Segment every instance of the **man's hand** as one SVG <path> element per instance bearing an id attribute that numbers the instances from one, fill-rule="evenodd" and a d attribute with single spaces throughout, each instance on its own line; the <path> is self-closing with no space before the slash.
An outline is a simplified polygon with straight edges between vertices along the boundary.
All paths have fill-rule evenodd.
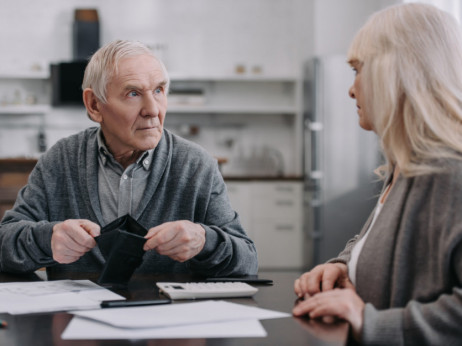
<path id="1" fill-rule="evenodd" d="M 57 224 L 53 228 L 53 232 L 51 242 L 51 246 L 53 255 L 53 259 L 59 263 L 71 263 L 76 261 L 87 252 L 91 250 L 96 244 L 94 237 L 99 236 L 100 234 L 100 226 L 97 224 L 91 221 L 83 219 L 70 219 Z"/>
<path id="2" fill-rule="evenodd" d="M 354 288 L 348 276 L 348 270 L 346 264 L 340 263 L 329 263 L 323 264 L 317 266 L 310 271 L 303 274 L 295 281 L 294 286 L 295 293 L 300 299 L 308 296 L 312 296 L 320 292 L 331 290 L 335 288 Z"/>
<path id="3" fill-rule="evenodd" d="M 165 255 L 177 261 L 182 262 L 186 261 L 197 255 L 203 248 L 205 244 L 205 231 L 203 227 L 199 225 L 186 220 L 180 220 L 182 221 L 167 222 L 158 226 L 151 228 L 145 237 L 147 241 L 144 246 L 144 251 L 154 250 L 160 254 Z"/>

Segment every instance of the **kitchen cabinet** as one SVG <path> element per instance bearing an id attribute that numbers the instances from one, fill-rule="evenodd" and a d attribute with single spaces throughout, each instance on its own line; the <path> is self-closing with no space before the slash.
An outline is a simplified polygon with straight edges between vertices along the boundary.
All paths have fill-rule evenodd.
<path id="1" fill-rule="evenodd" d="M 206 139 L 200 144 L 218 156 L 224 156 L 228 154 L 236 155 L 236 150 L 231 153 L 232 144 L 237 145 L 243 141 L 243 135 L 246 141 L 253 136 L 256 142 L 246 146 L 244 150 L 248 149 L 250 145 L 255 145 L 260 152 L 260 162 L 249 162 L 249 157 L 240 157 L 239 167 L 249 165 L 247 173 L 243 169 L 243 175 L 253 173 L 265 175 L 263 166 L 270 161 L 277 167 L 268 168 L 272 175 L 297 176 L 302 176 L 302 119 L 303 115 L 302 90 L 302 79 L 298 76 L 292 75 L 269 75 L 263 74 L 208 76 L 191 76 L 171 75 L 171 88 L 169 96 L 168 115 L 166 119 L 167 128 L 174 127 L 184 128 L 191 124 L 195 128 L 206 128 L 212 132 L 223 129 L 241 129 L 248 125 L 249 132 L 242 131 L 239 135 L 216 140 L 214 144 L 222 147 L 217 149 L 211 147 Z M 252 129 L 264 127 L 272 130 L 263 133 L 256 133 Z M 192 135 L 189 139 L 194 141 L 199 137 Z M 189 133 L 178 133 L 187 137 Z M 230 164 L 238 162 L 234 160 Z"/>
<path id="2" fill-rule="evenodd" d="M 275 180 L 273 181 L 226 181 L 228 192 L 232 207 L 236 210 L 241 217 L 243 226 L 256 245 L 258 254 L 259 264 L 260 269 L 301 269 L 304 265 L 304 244 L 302 203 L 303 199 L 303 185 L 301 181 L 293 181 Z"/>
<path id="3" fill-rule="evenodd" d="M 49 100 L 50 96 L 49 73 L 48 69 L 36 65 L 35 69 L 28 70 L 8 71 L 0 71 L 0 115 L 10 115 L 33 114 L 42 115 L 48 113 L 50 110 Z"/>
<path id="4" fill-rule="evenodd" d="M 30 173 L 36 164 L 37 160 L 33 159 L 0 159 L 0 219 L 3 218 L 5 211 L 12 208 L 14 204 L 19 191 L 27 182 Z"/>

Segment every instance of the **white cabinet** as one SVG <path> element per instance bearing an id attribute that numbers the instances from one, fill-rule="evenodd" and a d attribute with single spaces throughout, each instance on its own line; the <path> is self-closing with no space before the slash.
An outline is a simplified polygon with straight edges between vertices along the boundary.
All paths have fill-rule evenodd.
<path id="1" fill-rule="evenodd" d="M 15 71 L 0 71 L 0 115 L 43 114 L 47 113 L 50 109 L 49 101 L 50 97 L 49 73 L 48 69 L 40 68 L 41 69 L 28 71 L 23 70 Z"/>
<path id="2" fill-rule="evenodd" d="M 188 131 L 179 134 L 197 142 L 218 157 L 227 157 L 229 163 L 224 166 L 224 174 L 230 176 L 302 176 L 302 127 L 303 107 L 301 94 L 302 90 L 302 76 L 263 75 L 195 76 L 171 76 L 171 86 L 166 123 L 166 128 L 181 129 L 194 128 L 196 133 L 191 135 Z"/>
<path id="3" fill-rule="evenodd" d="M 303 198 L 302 194 L 303 190 L 302 182 L 296 181 L 227 181 L 228 191 L 232 207 L 239 213 L 244 227 L 249 235 L 255 242 L 257 249 L 260 269 L 299 269 L 303 267 L 304 247 L 302 202 Z"/>

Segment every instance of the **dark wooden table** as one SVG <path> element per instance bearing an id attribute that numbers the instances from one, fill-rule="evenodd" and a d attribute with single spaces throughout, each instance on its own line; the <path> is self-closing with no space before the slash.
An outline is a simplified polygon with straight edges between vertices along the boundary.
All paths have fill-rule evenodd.
<path id="1" fill-rule="evenodd" d="M 307 319 L 301 319 L 292 317 L 260 321 L 268 333 L 266 338 L 230 338 L 192 339 L 110 340 L 62 340 L 61 335 L 68 323 L 72 319 L 72 315 L 64 312 L 19 315 L 0 314 L 0 318 L 8 322 L 8 327 L 0 330 L 0 346 L 85 346 L 108 345 L 131 345 L 162 346 L 166 345 L 185 346 L 206 346 L 224 345 L 228 346 L 265 345 L 283 346 L 302 345 L 345 345 L 349 326 L 345 323 L 327 324 Z M 293 292 L 293 283 L 299 272 L 261 272 L 259 277 L 273 279 L 274 285 L 258 285 L 259 291 L 253 298 L 228 299 L 230 301 L 290 313 L 295 301 L 295 296 Z M 153 299 L 160 295 L 155 287 L 155 281 L 174 281 L 183 282 L 199 280 L 201 278 L 176 274 L 166 275 L 134 275 L 126 289 L 115 289 L 113 290 L 131 300 Z M 13 275 L 0 273 L 0 282 L 27 281 L 42 280 L 35 274 L 25 275 Z M 87 274 L 75 274 L 70 276 L 48 278 L 53 280 L 70 278 L 96 280 L 95 276 Z"/>

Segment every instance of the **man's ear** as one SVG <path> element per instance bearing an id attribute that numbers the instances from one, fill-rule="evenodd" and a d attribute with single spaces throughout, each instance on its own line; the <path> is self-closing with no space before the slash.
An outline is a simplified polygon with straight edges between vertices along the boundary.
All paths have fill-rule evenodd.
<path id="1" fill-rule="evenodd" d="M 90 88 L 86 88 L 83 92 L 83 101 L 87 111 L 87 113 L 91 120 L 92 120 L 98 123 L 101 123 L 103 119 L 101 113 L 101 103 L 97 97 L 95 95 L 92 89 Z"/>

